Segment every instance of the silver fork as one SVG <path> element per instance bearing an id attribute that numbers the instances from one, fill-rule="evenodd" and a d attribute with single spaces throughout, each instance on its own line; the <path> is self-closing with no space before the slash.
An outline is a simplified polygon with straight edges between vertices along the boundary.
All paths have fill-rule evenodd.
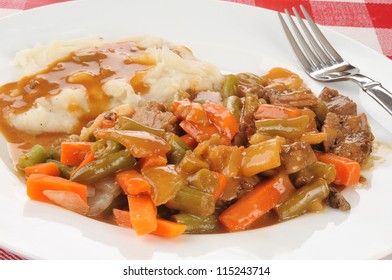
<path id="1" fill-rule="evenodd" d="M 381 83 L 359 73 L 360 70 L 343 59 L 331 45 L 322 33 L 304 7 L 301 4 L 300 7 L 311 29 L 311 31 L 302 19 L 297 10 L 293 7 L 292 9 L 303 32 L 301 32 L 295 23 L 287 9 L 285 11 L 287 19 L 295 33 L 297 40 L 294 37 L 280 12 L 278 15 L 288 39 L 293 49 L 303 68 L 308 75 L 314 79 L 321 82 L 330 82 L 346 80 L 350 80 L 355 82 L 370 96 L 375 100 L 392 116 L 392 94 L 380 84 Z M 302 34 L 306 35 L 307 41 L 305 38 Z"/>

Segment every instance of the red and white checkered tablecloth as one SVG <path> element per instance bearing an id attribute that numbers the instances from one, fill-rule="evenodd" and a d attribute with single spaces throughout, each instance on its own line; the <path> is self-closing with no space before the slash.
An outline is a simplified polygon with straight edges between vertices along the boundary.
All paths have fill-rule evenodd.
<path id="1" fill-rule="evenodd" d="M 318 24 L 324 25 L 360 42 L 392 59 L 392 0 L 224 0 L 280 11 L 295 6 L 304 5 Z M 0 18 L 15 13 L 25 10 L 41 6 L 68 1 L 66 0 L 0 0 Z M 19 260 L 24 258 L 22 258 L 4 249 L 0 248 L 0 260 Z"/>
<path id="2" fill-rule="evenodd" d="M 228 1 L 242 3 L 279 11 L 295 6 L 304 5 L 318 24 L 327 26 L 332 29 L 356 40 L 370 47 L 392 59 L 392 0 L 230 0 Z"/>

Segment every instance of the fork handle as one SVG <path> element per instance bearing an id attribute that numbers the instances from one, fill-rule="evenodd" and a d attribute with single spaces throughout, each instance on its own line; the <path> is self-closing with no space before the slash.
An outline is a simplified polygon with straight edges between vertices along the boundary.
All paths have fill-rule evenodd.
<path id="1" fill-rule="evenodd" d="M 371 97 L 376 101 L 392 116 L 392 93 L 390 92 L 382 86 L 380 82 L 375 81 L 368 77 L 360 74 L 356 74 L 349 76 L 349 78 L 358 84 L 362 89 L 364 91 Z"/>

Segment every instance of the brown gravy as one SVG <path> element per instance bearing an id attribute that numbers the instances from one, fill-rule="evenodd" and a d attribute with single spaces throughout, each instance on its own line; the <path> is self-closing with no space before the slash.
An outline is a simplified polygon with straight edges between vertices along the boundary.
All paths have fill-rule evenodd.
<path id="1" fill-rule="evenodd" d="M 79 131 L 86 123 L 108 108 L 111 99 L 103 92 L 102 85 L 110 79 L 121 79 L 129 81 L 137 94 L 142 94 L 148 91 L 148 86 L 143 83 L 143 77 L 147 71 L 155 62 L 146 56 L 144 50 L 132 42 L 106 44 L 96 47 L 79 50 L 62 59 L 55 61 L 45 69 L 36 74 L 24 77 L 18 81 L 9 83 L 0 87 L 0 107 L 1 111 L 0 128 L 8 142 L 15 144 L 31 146 L 30 143 L 47 142 L 58 137 L 58 135 L 45 134 L 38 136 L 31 135 L 15 129 L 8 120 L 10 114 L 19 114 L 25 112 L 33 106 L 36 99 L 42 97 L 47 98 L 59 94 L 63 88 L 83 89 L 87 92 L 89 110 L 85 111 L 81 117 L 79 127 L 75 128 L 75 132 Z M 80 109 L 77 103 L 68 108 L 69 112 Z"/>

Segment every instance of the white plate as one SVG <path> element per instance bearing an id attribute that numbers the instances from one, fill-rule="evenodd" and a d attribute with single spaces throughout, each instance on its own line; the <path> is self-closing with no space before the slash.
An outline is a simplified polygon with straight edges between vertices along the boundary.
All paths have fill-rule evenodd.
<path id="1" fill-rule="evenodd" d="M 375 161 L 375 167 L 366 173 L 368 184 L 362 187 L 346 189 L 344 194 L 353 206 L 349 214 L 330 209 L 318 214 L 308 214 L 290 221 L 266 228 L 239 233 L 208 235 L 185 235 L 173 240 L 150 236 L 138 237 L 130 230 L 98 222 L 52 205 L 31 201 L 26 197 L 24 184 L 11 172 L 12 166 L 4 141 L 0 144 L 0 226 L 0 245 L 28 258 L 47 259 L 374 259 L 382 257 L 392 252 L 392 171 L 391 147 L 385 143 L 391 142 L 391 118 L 353 84 L 347 83 L 330 84 L 358 102 L 360 110 L 367 110 L 377 143 L 382 144 L 375 152 L 383 158 Z M 10 80 L 12 68 L 11 61 L 16 51 L 33 45 L 38 42 L 43 43 L 56 39 L 68 39 L 90 35 L 98 35 L 108 39 L 140 34 L 156 35 L 191 48 L 200 59 L 213 63 L 225 71 L 235 72 L 246 71 L 262 74 L 274 66 L 283 66 L 300 74 L 315 92 L 319 92 L 323 86 L 308 79 L 299 66 L 283 34 L 275 12 L 258 8 L 219 1 L 151 0 L 134 0 L 70 2 L 32 10 L 0 20 L 0 84 Z M 367 74 L 384 83 L 387 88 L 392 89 L 390 75 L 392 68 L 391 61 L 364 46 L 325 29 L 327 36 L 341 53 L 350 61 L 354 62 Z"/>

